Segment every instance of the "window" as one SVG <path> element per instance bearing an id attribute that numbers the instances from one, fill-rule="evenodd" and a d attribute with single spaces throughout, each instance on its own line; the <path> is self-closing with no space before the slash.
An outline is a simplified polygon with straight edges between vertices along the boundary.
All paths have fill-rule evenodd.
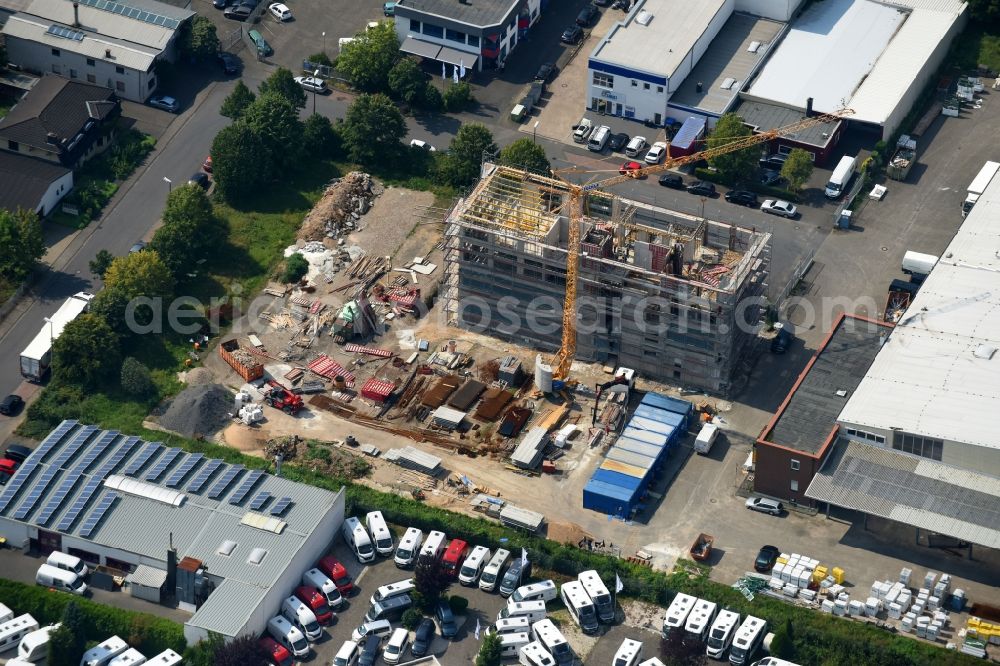
<path id="1" fill-rule="evenodd" d="M 89 83 L 96 83 L 96 78 L 94 74 L 87 74 L 86 78 Z"/>
<path id="2" fill-rule="evenodd" d="M 148 82 L 148 89 L 151 90 L 155 87 L 157 82 L 155 77 L 150 77 L 149 81 Z"/>
<path id="3" fill-rule="evenodd" d="M 116 73 L 119 74 L 125 74 L 125 70 L 124 67 L 120 66 L 116 66 Z"/>
<path id="4" fill-rule="evenodd" d="M 880 443 L 885 443 L 885 438 L 876 434 L 864 431 L 848 428 L 846 431 L 849 436 L 859 439 Z"/>
<path id="5" fill-rule="evenodd" d="M 469 34 L 467 37 L 468 39 L 468 45 L 478 47 L 480 46 L 480 40 L 479 36 Z"/>
<path id="6" fill-rule="evenodd" d="M 96 63 L 95 64 L 95 60 L 91 58 L 87 58 L 85 63 L 89 66 L 94 67 Z"/>
<path id="7" fill-rule="evenodd" d="M 791 470 L 796 471 L 800 470 L 800 461 L 795 459 L 791 459 L 790 464 L 791 462 Z"/>
<path id="8" fill-rule="evenodd" d="M 610 75 L 598 72 L 594 72 L 593 77 L 593 85 L 606 88 L 614 88 L 614 78 Z"/>
<path id="9" fill-rule="evenodd" d="M 424 22 L 422 31 L 424 35 L 437 38 L 443 38 L 444 30 L 441 26 L 425 23 Z"/>
<path id="10" fill-rule="evenodd" d="M 421 30 L 421 22 L 412 18 L 410 21 L 410 31 L 419 33 Z"/>
<path id="11" fill-rule="evenodd" d="M 906 453 L 939 461 L 942 460 L 943 446 L 942 440 L 919 436 L 901 432 L 896 432 L 894 436 L 892 445 L 894 449 L 902 451 Z"/>
<path id="12" fill-rule="evenodd" d="M 657 93 L 663 93 L 664 91 L 664 87 L 662 86 L 657 86 Z"/>
<path id="13" fill-rule="evenodd" d="M 19 152 L 19 146 L 18 142 L 14 141 L 8 140 L 8 149 L 11 151 L 15 152 Z"/>
<path id="14" fill-rule="evenodd" d="M 78 78 L 77 70 L 73 69 L 70 69 L 70 79 L 74 79 Z"/>
<path id="15" fill-rule="evenodd" d="M 56 74 L 60 74 L 61 72 L 60 66 L 57 64 L 52 64 L 52 72 Z"/>
<path id="16" fill-rule="evenodd" d="M 649 90 L 650 88 L 650 84 L 648 83 L 644 83 L 643 86 L 644 90 Z"/>
<path id="17" fill-rule="evenodd" d="M 451 29 L 447 29 L 445 35 L 446 39 L 457 42 L 464 43 L 465 39 L 465 34 Z"/>
<path id="18" fill-rule="evenodd" d="M 631 85 L 632 87 L 636 87 L 638 86 L 638 82 L 635 80 L 631 80 Z"/>
<path id="19" fill-rule="evenodd" d="M 54 56 L 59 57 L 61 56 L 61 52 L 59 49 L 53 48 L 51 50 L 51 54 Z"/>
<path id="20" fill-rule="evenodd" d="M 125 83 L 122 81 L 116 81 L 116 90 L 120 92 L 124 92 L 125 90 Z"/>
<path id="21" fill-rule="evenodd" d="M 791 480 L 790 485 L 791 492 L 792 491 L 796 491 L 796 493 L 799 489 L 799 484 L 797 480 Z"/>

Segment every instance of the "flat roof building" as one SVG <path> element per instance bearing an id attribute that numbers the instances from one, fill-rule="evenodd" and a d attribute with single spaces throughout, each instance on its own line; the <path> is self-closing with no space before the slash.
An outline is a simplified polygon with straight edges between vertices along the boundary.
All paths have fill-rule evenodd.
<path id="1" fill-rule="evenodd" d="M 129 572 L 141 564 L 166 573 L 162 596 L 175 598 L 180 608 L 194 612 L 185 625 L 185 636 L 192 644 L 214 631 L 227 638 L 262 633 L 268 620 L 277 613 L 282 599 L 298 584 L 301 574 L 326 553 L 344 518 L 344 490 L 334 493 L 207 457 L 71 421 L 63 421 L 35 450 L 0 492 L 0 533 L 13 548 L 68 552 L 90 562 Z"/>
<path id="2" fill-rule="evenodd" d="M 798 147 L 809 153 L 816 165 L 824 165 L 832 155 L 842 135 L 846 124 L 844 120 L 834 120 L 829 122 L 814 125 L 800 130 L 795 133 L 781 136 L 769 142 L 769 149 L 771 153 L 787 154 Z M 784 127 L 800 121 L 807 117 L 806 111 L 798 108 L 757 101 L 743 101 L 733 110 L 756 134 Z"/>

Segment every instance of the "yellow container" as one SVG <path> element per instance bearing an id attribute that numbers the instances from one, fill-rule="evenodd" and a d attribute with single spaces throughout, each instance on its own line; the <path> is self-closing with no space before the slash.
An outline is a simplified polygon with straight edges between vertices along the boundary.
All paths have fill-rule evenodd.
<path id="1" fill-rule="evenodd" d="M 787 564 L 788 560 L 788 558 L 778 557 L 776 561 L 777 561 L 778 564 Z"/>
<path id="2" fill-rule="evenodd" d="M 839 567 L 834 567 L 830 573 L 834 578 L 835 582 L 838 584 L 843 584 L 844 578 L 844 570 Z"/>
<path id="3" fill-rule="evenodd" d="M 827 567 L 823 565 L 819 565 L 814 569 L 812 577 L 813 582 L 818 583 L 827 577 L 828 571 Z"/>

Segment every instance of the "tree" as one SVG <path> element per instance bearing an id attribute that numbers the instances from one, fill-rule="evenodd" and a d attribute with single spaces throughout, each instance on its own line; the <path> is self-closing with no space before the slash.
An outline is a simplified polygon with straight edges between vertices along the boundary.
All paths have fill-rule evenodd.
<path id="1" fill-rule="evenodd" d="M 403 614 L 400 621 L 401 625 L 409 630 L 415 630 L 421 622 L 423 618 L 423 614 L 418 608 L 408 608 Z"/>
<path id="2" fill-rule="evenodd" d="M 298 162 L 302 147 L 303 125 L 293 104 L 281 94 L 274 92 L 265 92 L 246 110 L 241 120 L 256 134 L 267 151 L 269 164 L 275 173 L 294 167 Z"/>
<path id="3" fill-rule="evenodd" d="M 259 91 L 261 98 L 270 93 L 275 93 L 284 98 L 296 109 L 303 109 L 306 103 L 306 95 L 304 90 L 294 79 L 293 72 L 281 66 L 259 85 Z"/>
<path id="4" fill-rule="evenodd" d="M 78 666 L 86 647 L 87 637 L 83 617 L 76 602 L 71 600 L 64 609 L 59 627 L 50 635 L 47 662 L 50 666 Z"/>
<path id="5" fill-rule="evenodd" d="M 520 138 L 502 149 L 500 153 L 500 163 L 519 168 L 526 168 L 532 171 L 548 174 L 551 168 L 550 162 L 545 154 L 544 148 L 528 138 Z"/>
<path id="6" fill-rule="evenodd" d="M 107 249 L 101 249 L 89 263 L 89 268 L 91 272 L 95 277 L 103 279 L 104 275 L 114 258 L 114 256 Z"/>
<path id="7" fill-rule="evenodd" d="M 92 311 L 100 315 L 111 328 L 122 334 L 130 332 L 132 324 L 145 327 L 153 322 L 156 314 L 162 315 L 167 305 L 166 301 L 173 295 L 174 277 L 154 249 L 115 258 L 105 274 L 105 287 L 94 299 L 91 304 Z M 135 302 L 139 298 L 159 299 L 161 303 Z M 115 365 L 115 371 L 119 368 L 120 359 Z M 135 307 L 130 315 L 130 307 Z"/>
<path id="8" fill-rule="evenodd" d="M 207 195 L 203 189 L 195 185 L 188 185 L 171 190 L 163 215 L 163 224 L 155 233 L 149 248 L 159 253 L 160 258 L 178 280 L 188 272 L 192 263 L 203 257 L 206 251 L 218 241 L 219 226 Z"/>
<path id="9" fill-rule="evenodd" d="M 394 25 L 390 20 L 359 33 L 354 40 L 343 47 L 337 61 L 337 69 L 347 77 L 353 87 L 365 92 L 382 92 L 387 90 L 389 74 L 401 55 Z"/>
<path id="10" fill-rule="evenodd" d="M 334 63 L 326 53 L 325 51 L 321 51 L 321 52 L 311 55 L 307 58 L 309 63 L 330 66 L 332 67 Z"/>
<path id="11" fill-rule="evenodd" d="M 352 161 L 368 166 L 385 161 L 399 154 L 402 138 L 406 135 L 407 129 L 403 118 L 397 107 L 387 96 L 380 94 L 370 95 L 364 94 L 359 96 L 349 109 L 341 128 L 341 133 L 346 148 Z"/>
<path id="12" fill-rule="evenodd" d="M 443 96 L 436 86 L 431 81 L 425 82 L 425 88 L 422 94 L 422 107 L 428 111 L 440 111 L 444 106 Z"/>
<path id="13" fill-rule="evenodd" d="M 479 177 L 481 165 L 484 155 L 496 153 L 497 147 L 489 130 L 482 124 L 473 123 L 462 126 L 451 143 L 449 152 L 438 161 L 438 180 L 456 187 L 461 187 L 471 184 Z"/>
<path id="14" fill-rule="evenodd" d="M 1000 21 L 1000 0 L 969 0 L 970 15 L 975 20 L 988 26 L 996 26 Z"/>
<path id="15" fill-rule="evenodd" d="M 480 648 L 475 661 L 475 666 L 498 666 L 502 663 L 501 640 L 499 633 L 491 633 L 483 638 Z"/>
<path id="16" fill-rule="evenodd" d="M 814 166 L 809 153 L 803 149 L 796 148 L 790 152 L 781 170 L 781 176 L 787 180 L 789 184 L 789 189 L 795 192 L 799 192 L 811 176 Z"/>
<path id="17" fill-rule="evenodd" d="M 304 148 L 308 154 L 319 158 L 330 159 L 340 154 L 340 138 L 328 117 L 315 113 L 307 118 L 304 124 L 303 135 Z"/>
<path id="18" fill-rule="evenodd" d="M 786 618 L 784 629 L 776 631 L 770 647 L 770 655 L 790 661 L 795 657 L 794 636 L 794 631 L 791 618 Z"/>
<path id="19" fill-rule="evenodd" d="M 238 80 L 233 90 L 225 99 L 220 109 L 220 114 L 235 120 L 240 118 L 248 107 L 255 101 L 256 97 L 252 91 L 246 86 L 242 80 Z M 213 168 L 215 158 L 213 156 Z"/>
<path id="20" fill-rule="evenodd" d="M 218 190 L 226 200 L 232 202 L 259 189 L 261 185 L 269 181 L 273 172 L 268 153 L 261 138 L 244 122 L 240 120 L 221 130 L 213 141 L 211 152 L 213 159 L 213 176 Z"/>
<path id="21" fill-rule="evenodd" d="M 29 275 L 46 251 L 39 217 L 31 211 L 20 209 L 15 212 L 0 208 L 0 275 L 12 281 L 21 281 Z"/>
<path id="22" fill-rule="evenodd" d="M 215 648 L 213 666 L 265 666 L 269 663 L 254 637 L 250 636 L 242 636 L 227 643 L 223 642 Z"/>
<path id="23" fill-rule="evenodd" d="M 414 568 L 414 582 L 415 590 L 419 596 L 422 606 L 426 610 L 432 609 L 436 605 L 442 594 L 450 585 L 452 580 L 448 573 L 443 568 L 439 559 L 433 556 L 421 555 Z"/>
<path id="24" fill-rule="evenodd" d="M 473 101 L 471 90 L 471 86 L 466 82 L 463 81 L 456 84 L 450 85 L 445 91 L 443 98 L 444 108 L 450 112 L 457 112 L 462 111 L 469 107 Z"/>
<path id="25" fill-rule="evenodd" d="M 184 54 L 197 59 L 212 57 L 220 50 L 220 44 L 214 23 L 207 17 L 196 15 L 188 27 L 182 29 L 179 48 Z"/>
<path id="26" fill-rule="evenodd" d="M 409 105 L 419 105 L 422 101 L 426 85 L 426 76 L 414 60 L 410 58 L 403 58 L 396 63 L 390 71 L 388 77 L 389 89 L 394 96 Z"/>
<path id="27" fill-rule="evenodd" d="M 757 154 L 757 148 L 746 148 L 741 150 L 729 152 L 712 158 L 708 162 L 715 168 L 731 183 L 737 183 L 746 181 L 752 178 L 756 170 Z M 734 113 L 727 113 L 720 118 L 707 141 L 707 145 L 709 149 L 722 146 L 744 137 L 749 137 L 753 133 L 740 116 Z"/>
<path id="28" fill-rule="evenodd" d="M 52 365 L 54 376 L 59 379 L 85 387 L 92 388 L 111 378 L 120 366 L 119 337 L 99 315 L 92 313 L 85 313 L 68 323 L 61 334 L 54 342 L 52 352 Z"/>
<path id="29" fill-rule="evenodd" d="M 143 397 L 148 396 L 152 391 L 154 387 L 151 374 L 148 368 L 134 357 L 126 357 L 122 363 L 120 375 L 120 381 L 122 389 L 128 393 Z"/>
<path id="30" fill-rule="evenodd" d="M 308 262 L 301 253 L 295 252 L 286 259 L 285 266 L 281 276 L 282 282 L 289 283 L 296 283 L 308 272 L 309 266 Z"/>

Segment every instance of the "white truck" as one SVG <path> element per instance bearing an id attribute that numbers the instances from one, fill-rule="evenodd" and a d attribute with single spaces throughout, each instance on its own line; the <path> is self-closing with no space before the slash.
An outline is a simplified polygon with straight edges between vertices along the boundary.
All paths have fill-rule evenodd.
<path id="1" fill-rule="evenodd" d="M 697 454 L 707 455 L 710 451 L 719 434 L 719 426 L 713 423 L 705 423 L 699 432 L 694 443 L 694 449 Z"/>
<path id="2" fill-rule="evenodd" d="M 901 269 L 903 273 L 911 276 L 911 282 L 918 284 L 922 282 L 930 273 L 939 260 L 938 256 L 911 251 L 906 251 L 903 259 L 901 263 Z"/>
<path id="3" fill-rule="evenodd" d="M 837 199 L 841 197 L 847 189 L 854 175 L 857 164 L 856 157 L 847 155 L 841 158 L 834 170 L 829 181 L 826 186 L 825 191 L 825 196 L 829 199 Z"/>
<path id="4" fill-rule="evenodd" d="M 61 334 L 66 325 L 75 319 L 87 309 L 94 295 L 84 292 L 79 292 L 66 300 L 52 316 L 46 319 L 40 331 L 21 354 L 19 363 L 21 375 L 31 382 L 41 382 L 49 370 L 51 359 L 51 349 L 54 342 Z"/>
<path id="5" fill-rule="evenodd" d="M 987 161 L 968 188 L 967 196 L 961 206 L 962 218 L 966 217 L 987 187 L 1000 168 L 1000 162 Z"/>

